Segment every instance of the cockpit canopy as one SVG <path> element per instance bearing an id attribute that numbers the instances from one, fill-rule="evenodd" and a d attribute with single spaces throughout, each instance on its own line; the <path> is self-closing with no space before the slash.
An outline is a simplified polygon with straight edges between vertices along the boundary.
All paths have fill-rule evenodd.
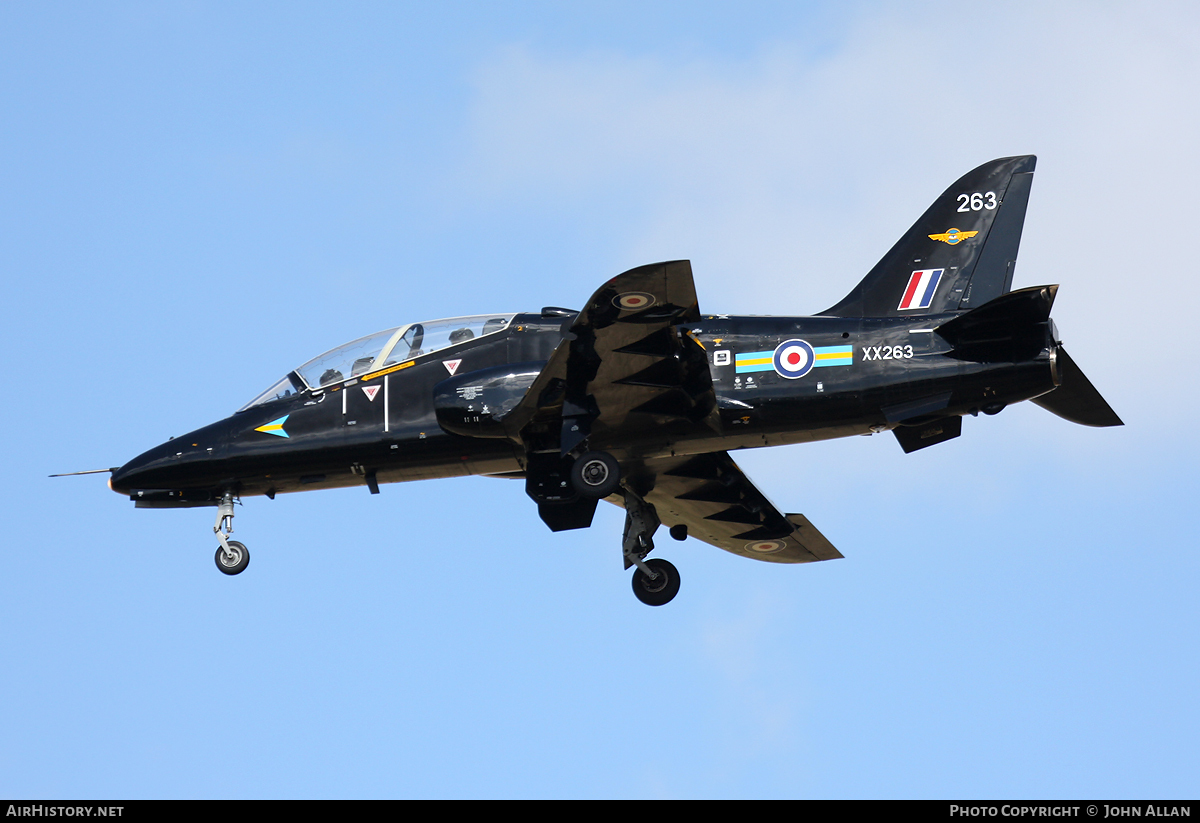
<path id="1" fill-rule="evenodd" d="M 308 389 L 319 389 L 393 365 L 502 331 L 507 328 L 515 314 L 458 317 L 405 325 L 363 337 L 331 350 L 307 362 L 244 406 L 240 411 Z"/>

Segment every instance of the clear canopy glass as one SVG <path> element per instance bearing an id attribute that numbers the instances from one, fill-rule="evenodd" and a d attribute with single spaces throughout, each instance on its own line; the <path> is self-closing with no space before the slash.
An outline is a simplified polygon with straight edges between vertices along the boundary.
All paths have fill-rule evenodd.
<path id="1" fill-rule="evenodd" d="M 237 411 L 241 412 L 258 405 L 291 396 L 298 388 L 294 384 L 290 374 L 270 387 Z"/>
<path id="2" fill-rule="evenodd" d="M 331 350 L 309 361 L 294 371 L 304 386 L 295 385 L 290 376 L 280 381 L 245 406 L 241 410 L 287 396 L 297 390 L 323 388 L 371 372 L 465 343 L 506 329 L 515 314 L 458 317 L 405 325 L 382 331 L 358 339 Z"/>

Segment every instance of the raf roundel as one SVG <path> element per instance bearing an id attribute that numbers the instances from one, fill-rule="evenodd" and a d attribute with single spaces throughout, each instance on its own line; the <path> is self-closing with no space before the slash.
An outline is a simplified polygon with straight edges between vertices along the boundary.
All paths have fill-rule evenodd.
<path id="1" fill-rule="evenodd" d="M 613 300 L 614 305 L 622 309 L 629 310 L 643 309 L 653 305 L 656 301 L 654 295 L 642 292 L 627 292 L 616 296 Z"/>
<path id="2" fill-rule="evenodd" d="M 803 377 L 813 368 L 815 361 L 815 354 L 812 346 L 805 341 L 797 339 L 783 341 L 775 350 L 773 356 L 773 363 L 775 371 L 782 376 L 789 379 L 795 379 Z"/>
<path id="3" fill-rule="evenodd" d="M 787 544 L 783 541 L 777 540 L 766 540 L 747 543 L 745 547 L 748 551 L 754 552 L 762 554 L 776 552 L 786 548 Z"/>

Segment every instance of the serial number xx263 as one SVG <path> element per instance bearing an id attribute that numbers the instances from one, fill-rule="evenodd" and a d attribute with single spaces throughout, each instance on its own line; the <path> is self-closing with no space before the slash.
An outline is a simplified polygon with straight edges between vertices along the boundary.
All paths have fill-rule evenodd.
<path id="1" fill-rule="evenodd" d="M 867 347 L 862 348 L 862 353 L 863 360 L 880 360 L 909 359 L 914 356 L 913 347 L 910 345 L 904 345 L 888 346 Z"/>

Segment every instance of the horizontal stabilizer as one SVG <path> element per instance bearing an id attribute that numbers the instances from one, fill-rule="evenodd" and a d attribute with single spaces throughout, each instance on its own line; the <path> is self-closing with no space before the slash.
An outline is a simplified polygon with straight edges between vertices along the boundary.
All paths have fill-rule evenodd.
<path id="1" fill-rule="evenodd" d="M 1046 394 L 1033 399 L 1034 403 L 1062 418 L 1078 424 L 1096 427 L 1120 426 L 1124 423 L 1117 415 L 1067 353 L 1060 345 L 1056 352 L 1056 365 L 1061 383 L 1057 388 Z"/>

